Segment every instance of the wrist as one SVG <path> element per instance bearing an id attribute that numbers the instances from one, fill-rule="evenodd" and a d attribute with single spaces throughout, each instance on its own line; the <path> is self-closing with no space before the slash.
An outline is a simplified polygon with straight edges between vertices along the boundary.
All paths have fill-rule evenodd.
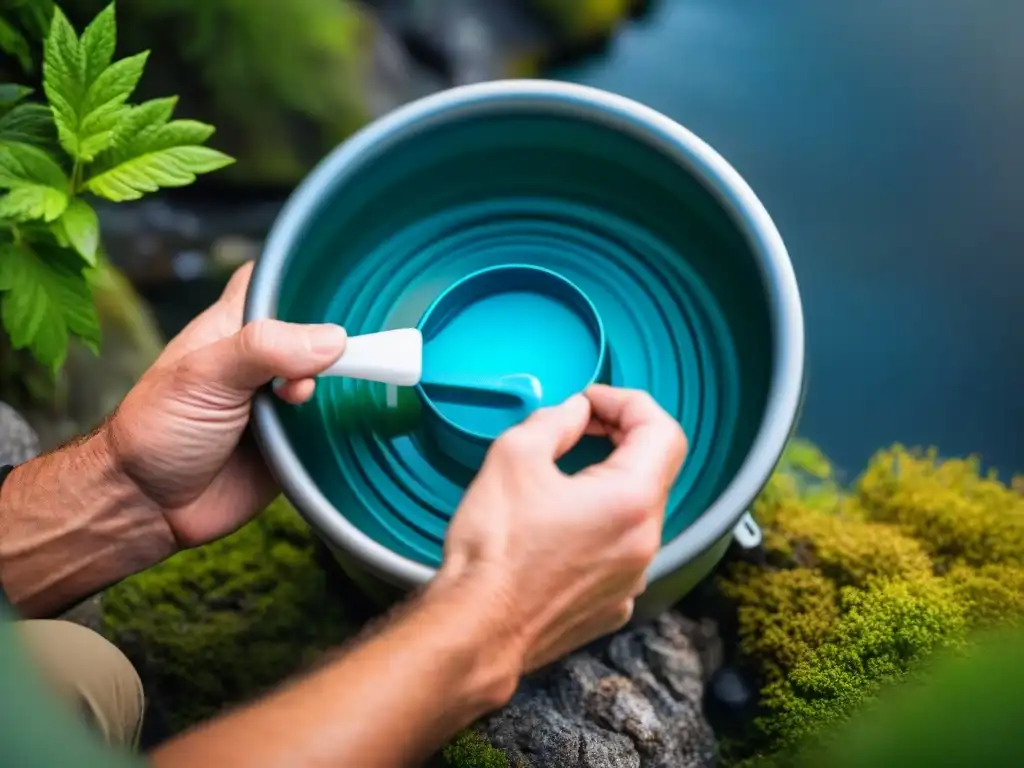
<path id="1" fill-rule="evenodd" d="M 29 616 L 48 616 L 122 578 L 166 558 L 176 551 L 175 539 L 162 515 L 124 474 L 105 426 L 84 437 L 17 467 L 6 480 L 0 500 L 0 569 L 9 598 Z"/>
<path id="2" fill-rule="evenodd" d="M 470 721 L 507 704 L 514 694 L 523 672 L 525 654 L 517 631 L 511 625 L 502 592 L 494 587 L 492 581 L 468 569 L 459 569 L 443 566 L 423 595 L 422 604 L 429 609 L 442 612 L 450 618 L 453 628 L 445 640 L 446 648 L 457 655 L 464 672 L 461 679 L 465 687 L 462 697 L 474 711 L 470 712 Z"/>

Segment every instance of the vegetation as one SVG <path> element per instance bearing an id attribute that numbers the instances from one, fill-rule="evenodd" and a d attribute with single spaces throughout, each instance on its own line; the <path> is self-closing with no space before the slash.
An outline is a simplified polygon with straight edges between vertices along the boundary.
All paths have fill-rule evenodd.
<path id="1" fill-rule="evenodd" d="M 971 629 L 1019 621 L 1024 611 L 1024 495 L 979 471 L 977 460 L 940 460 L 934 452 L 912 452 L 898 446 L 875 455 L 862 477 L 848 490 L 841 489 L 824 458 L 808 445 L 796 443 L 785 465 L 759 500 L 756 511 L 765 528 L 766 566 L 736 563 L 722 579 L 722 591 L 737 604 L 742 654 L 762 679 L 762 714 L 749 741 L 735 751 L 741 756 L 783 754 L 875 698 L 883 687 L 908 678 L 934 651 L 965 648 Z"/>
<path id="2" fill-rule="evenodd" d="M 95 196 L 115 202 L 134 200 L 162 188 L 186 186 L 198 175 L 226 167 L 233 159 L 204 145 L 214 131 L 213 127 L 193 120 L 171 120 L 176 97 L 155 99 L 139 104 L 127 103 L 144 71 L 148 51 L 114 61 L 116 38 L 115 10 L 111 3 L 78 35 L 60 9 L 55 7 L 45 37 L 41 66 L 46 103 L 28 102 L 33 89 L 8 83 L 0 87 L 0 191 L 0 317 L 12 350 L 26 350 L 54 376 L 65 362 L 71 338 L 98 354 L 100 327 L 92 286 L 100 278 L 100 222 L 89 200 Z M 26 37 L 6 18 L 0 28 L 0 47 L 15 55 L 30 72 L 37 66 Z M 13 3 L 28 31 L 43 32 L 43 21 L 35 4 Z"/>
<path id="3" fill-rule="evenodd" d="M 529 0 L 529 4 L 563 36 L 570 41 L 578 43 L 587 43 L 607 36 L 615 29 L 637 4 L 637 0 Z"/>
<path id="4" fill-rule="evenodd" d="M 932 768 L 958 768 L 965 765 L 1007 766 L 1024 764 L 1024 740 L 1020 736 L 1020 713 L 1024 707 L 1024 634 L 1019 629 L 987 633 L 975 639 L 970 652 L 957 657 L 942 656 L 929 665 L 928 673 L 917 684 L 886 690 L 875 706 L 856 715 L 828 738 L 799 753 L 788 765 L 797 768 L 904 768 L 908 766 L 928 766 Z"/>
<path id="5" fill-rule="evenodd" d="M 368 52 L 374 30 L 371 17 L 360 3 L 342 0 L 188 0 L 118 0 L 125 41 L 137 48 L 148 47 L 155 38 L 175 41 L 154 50 L 143 92 L 154 95 L 167 91 L 182 93 L 182 112 L 217 124 L 219 142 L 240 160 L 219 178 L 249 184 L 294 186 L 320 158 L 371 117 L 363 81 L 369 68 Z M 65 0 L 68 8 L 84 15 L 93 13 L 101 0 Z"/>
<path id="6" fill-rule="evenodd" d="M 314 661 L 327 649 L 340 644 L 354 629 L 339 598 L 330 592 L 325 572 L 315 558 L 313 537 L 304 522 L 285 501 L 277 501 L 253 522 L 226 539 L 198 549 L 184 551 L 160 565 L 119 584 L 105 593 L 103 607 L 107 633 L 124 649 L 140 669 L 150 692 L 150 700 L 173 733 L 220 712 L 225 707 L 250 699 Z"/>
<path id="7" fill-rule="evenodd" d="M 442 750 L 442 758 L 449 768 L 510 768 L 509 759 L 505 752 L 490 745 L 484 736 L 472 729 L 467 729 L 460 734 L 448 745 Z"/>

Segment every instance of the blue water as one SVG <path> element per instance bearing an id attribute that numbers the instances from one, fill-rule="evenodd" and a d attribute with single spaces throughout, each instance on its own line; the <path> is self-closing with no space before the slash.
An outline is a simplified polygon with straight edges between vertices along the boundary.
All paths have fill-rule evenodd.
<path id="1" fill-rule="evenodd" d="M 520 421 L 535 407 L 555 404 L 582 390 L 594 376 L 599 356 L 598 344 L 583 319 L 568 306 L 546 295 L 522 292 L 503 292 L 481 299 L 453 317 L 424 346 L 423 377 L 424 382 L 481 383 L 489 386 L 511 375 L 531 375 L 539 384 L 539 400 L 532 397 L 533 389 L 516 388 L 523 397 L 505 402 L 487 402 L 452 391 L 427 389 L 440 412 L 453 423 L 467 430 L 493 438 Z"/>
<path id="2" fill-rule="evenodd" d="M 865 0 L 830 2 L 816 0 L 663 0 L 649 17 L 624 31 L 608 53 L 557 75 L 639 99 L 678 120 L 714 146 L 747 178 L 774 218 L 788 246 L 802 290 L 808 335 L 808 394 L 799 432 L 821 444 L 837 463 L 854 474 L 878 447 L 895 442 L 937 446 L 948 456 L 980 452 L 988 464 L 1006 472 L 1024 470 L 1024 98 L 1024 3 L 1000 0 Z"/>

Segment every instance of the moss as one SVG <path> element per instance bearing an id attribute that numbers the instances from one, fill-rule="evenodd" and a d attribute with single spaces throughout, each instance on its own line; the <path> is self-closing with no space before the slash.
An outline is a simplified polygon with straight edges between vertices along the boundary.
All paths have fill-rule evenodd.
<path id="1" fill-rule="evenodd" d="M 910 451 L 898 446 L 875 455 L 863 475 L 847 491 L 813 448 L 801 444 L 790 450 L 755 507 L 766 531 L 764 564 L 736 563 L 720 579 L 724 595 L 736 605 L 741 653 L 762 679 L 762 714 L 755 723 L 754 736 L 734 751 L 741 757 L 757 755 L 756 765 L 787 764 L 789 750 L 873 700 L 882 688 L 916 674 L 924 660 L 940 649 L 963 647 L 974 628 L 1018 621 L 1024 614 L 1024 509 L 1020 492 L 983 473 L 977 460 L 940 460 L 935 452 Z"/>
<path id="2" fill-rule="evenodd" d="M 442 757 L 449 768 L 518 768 L 511 765 L 505 752 L 495 748 L 478 731 L 471 729 L 467 729 L 461 733 L 448 745 L 442 750 Z"/>
<path id="3" fill-rule="evenodd" d="M 529 4 L 563 36 L 571 43 L 584 43 L 607 37 L 628 16 L 635 4 L 635 0 L 529 0 Z"/>
<path id="4" fill-rule="evenodd" d="M 226 539 L 179 555 L 106 591 L 103 607 L 107 633 L 128 652 L 143 673 L 152 701 L 157 702 L 172 734 L 215 714 L 227 706 L 249 700 L 319 657 L 322 651 L 343 641 L 354 630 L 341 603 L 329 590 L 325 574 L 315 557 L 313 537 L 306 525 L 284 501 L 277 501 L 253 522 Z"/>
<path id="5" fill-rule="evenodd" d="M 907 533 L 922 542 L 940 567 L 962 561 L 973 567 L 993 563 L 1024 565 L 1024 496 L 1003 484 L 993 475 L 980 475 L 980 462 L 976 459 L 938 461 L 936 451 L 910 451 L 898 446 L 875 456 L 857 486 L 857 492 L 873 519 L 896 523 Z"/>

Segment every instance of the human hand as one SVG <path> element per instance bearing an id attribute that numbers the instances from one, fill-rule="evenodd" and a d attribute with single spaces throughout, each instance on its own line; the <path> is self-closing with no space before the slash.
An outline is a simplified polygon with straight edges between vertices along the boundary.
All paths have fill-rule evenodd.
<path id="1" fill-rule="evenodd" d="M 493 445 L 478 475 L 466 494 L 447 532 L 440 581 L 465 580 L 490 601 L 493 615 L 504 624 L 504 635 L 517 638 L 524 671 L 532 671 L 629 622 L 635 597 L 645 589 L 645 572 L 660 547 L 665 504 L 686 455 L 687 443 L 680 425 L 645 392 L 595 385 L 557 407 L 541 409 L 500 437 Z M 585 433 L 607 435 L 616 447 L 606 460 L 568 477 L 555 464 Z"/>
<path id="2" fill-rule="evenodd" d="M 180 547 L 196 546 L 231 533 L 264 508 L 280 490 L 247 432 L 252 398 L 257 389 L 277 378 L 285 382 L 274 389 L 280 397 L 295 404 L 310 399 L 316 386 L 313 377 L 335 362 L 345 349 L 345 330 L 333 325 L 299 325 L 270 320 L 242 325 L 244 298 L 252 270 L 251 262 L 236 271 L 220 298 L 176 336 L 123 401 L 105 428 L 117 464 L 147 501 L 163 515 Z"/>

